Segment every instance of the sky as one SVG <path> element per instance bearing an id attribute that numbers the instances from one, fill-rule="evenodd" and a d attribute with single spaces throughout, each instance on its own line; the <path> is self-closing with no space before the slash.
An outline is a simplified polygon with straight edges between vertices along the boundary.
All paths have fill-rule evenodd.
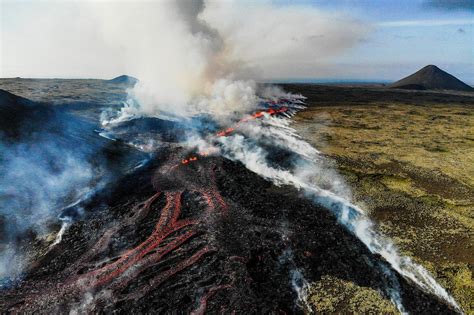
<path id="1" fill-rule="evenodd" d="M 204 15 L 207 23 L 218 31 L 234 50 L 233 59 L 240 59 L 246 66 L 254 68 L 260 79 L 283 80 L 287 79 L 374 80 L 392 81 L 407 75 L 428 64 L 434 64 L 470 84 L 474 84 L 474 1 L 468 0 L 317 0 L 299 1 L 291 0 L 257 1 L 220 1 L 221 9 L 209 4 Z M 133 75 L 136 68 L 130 64 L 141 57 L 135 48 L 133 56 L 128 48 L 137 36 L 159 43 L 168 26 L 121 38 L 111 25 L 117 25 L 117 30 L 124 26 L 108 13 L 108 8 L 116 4 L 112 1 L 102 1 L 96 7 L 93 1 L 22 1 L 0 0 L 0 77 L 80 77 L 109 78 L 125 73 Z M 143 1 L 143 7 L 149 6 L 152 13 L 150 1 Z"/>
<path id="2" fill-rule="evenodd" d="M 342 67 L 346 72 L 337 76 L 360 79 L 372 79 L 393 80 L 411 73 L 423 66 L 429 64 L 435 64 L 461 79 L 474 84 L 474 1 L 468 0 L 440 0 L 436 1 L 404 0 L 391 1 L 383 0 L 351 0 L 335 1 L 308 1 L 308 3 L 332 10 L 344 11 L 361 20 L 371 24 L 374 28 L 373 32 L 363 40 L 360 44 L 334 60 L 334 65 L 331 70 L 337 72 L 337 67 Z"/>

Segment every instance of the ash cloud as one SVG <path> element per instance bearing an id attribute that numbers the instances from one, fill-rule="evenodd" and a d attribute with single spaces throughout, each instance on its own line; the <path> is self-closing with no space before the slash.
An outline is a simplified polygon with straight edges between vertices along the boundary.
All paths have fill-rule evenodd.
<path id="1" fill-rule="evenodd" d="M 2 67 L 2 76 L 113 77 L 124 72 L 140 79 L 140 83 L 130 92 L 130 100 L 119 115 L 123 118 L 134 116 L 155 116 L 165 114 L 188 116 L 203 112 L 215 115 L 226 115 L 230 112 L 245 112 L 255 105 L 256 81 L 263 78 L 299 77 L 305 70 L 296 64 L 322 64 L 357 44 L 370 30 L 369 26 L 346 16 L 329 13 L 310 6 L 298 5 L 276 5 L 271 2 L 201 1 L 177 1 L 91 2 L 80 1 L 56 2 L 41 1 L 32 5 L 6 3 L 4 12 L 15 8 L 15 20 L 4 13 L 2 36 L 9 45 L 2 48 L 3 62 L 8 67 Z"/>

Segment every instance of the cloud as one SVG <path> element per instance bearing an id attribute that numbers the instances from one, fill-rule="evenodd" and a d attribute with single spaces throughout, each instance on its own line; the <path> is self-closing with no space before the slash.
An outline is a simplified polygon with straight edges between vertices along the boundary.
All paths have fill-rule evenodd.
<path id="1" fill-rule="evenodd" d="M 357 45 L 371 30 L 369 25 L 340 14 L 330 13 L 308 5 L 276 5 L 269 1 L 259 2 L 215 1 L 196 2 L 148 1 L 120 2 L 57 1 L 19 2 L 2 2 L 1 35 L 2 39 L 0 76 L 45 77 L 89 77 L 108 78 L 125 73 L 136 76 L 143 81 L 150 77 L 163 78 L 154 88 L 164 91 L 180 90 L 183 85 L 188 90 L 200 90 L 201 86 L 193 86 L 204 73 L 209 70 L 208 63 L 211 58 L 218 71 L 231 72 L 238 78 L 273 77 L 297 76 L 295 65 L 301 62 L 325 62 Z"/>
<path id="2" fill-rule="evenodd" d="M 295 75 L 295 65 L 305 62 L 324 62 L 354 46 L 365 36 L 369 29 L 365 24 L 336 14 L 332 14 L 307 6 L 276 6 L 269 2 L 249 3 L 233 1 L 208 1 L 202 2 L 157 2 L 150 4 L 145 2 L 108 4 L 102 11 L 93 6 L 93 12 L 102 23 L 100 30 L 109 45 L 126 56 L 122 61 L 133 75 L 141 80 L 132 93 L 132 98 L 138 101 L 137 105 L 126 108 L 125 117 L 140 115 L 167 115 L 188 116 L 198 113 L 204 113 L 216 116 L 245 111 L 253 108 L 256 102 L 255 80 L 264 77 L 270 77 L 276 72 L 283 76 Z"/>
<path id="3" fill-rule="evenodd" d="M 424 5 L 427 7 L 443 10 L 461 10 L 474 11 L 474 1 L 470 0 L 425 0 Z"/>
<path id="4" fill-rule="evenodd" d="M 385 22 L 381 22 L 377 24 L 380 27 L 422 27 L 443 26 L 449 26 L 470 25 L 474 24 L 472 19 L 450 19 L 448 20 L 402 20 Z"/>

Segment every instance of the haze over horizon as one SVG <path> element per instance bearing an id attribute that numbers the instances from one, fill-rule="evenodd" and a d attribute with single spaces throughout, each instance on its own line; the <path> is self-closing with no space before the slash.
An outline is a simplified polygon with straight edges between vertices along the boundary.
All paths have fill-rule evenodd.
<path id="1" fill-rule="evenodd" d="M 474 66 L 472 60 L 474 53 L 474 5 L 469 1 L 420 0 L 416 1 L 343 1 L 235 1 L 223 3 L 207 1 L 206 10 L 199 16 L 222 36 L 232 50 L 233 58 L 243 62 L 252 72 L 252 77 L 268 80 L 300 79 L 388 81 L 397 80 L 418 70 L 428 64 L 434 64 L 469 84 L 474 83 Z M 113 2 L 68 1 L 64 2 L 44 1 L 39 2 L 1 0 L 0 5 L 1 22 L 0 33 L 0 77 L 67 78 L 100 78 L 109 79 L 122 74 L 140 77 L 140 73 L 130 63 L 130 56 L 140 50 L 133 41 L 133 34 L 120 35 L 124 26 L 111 12 L 121 12 L 108 9 Z M 161 39 L 153 38 L 154 48 L 159 49 Z M 152 8 L 157 3 L 139 2 L 144 6 Z"/>

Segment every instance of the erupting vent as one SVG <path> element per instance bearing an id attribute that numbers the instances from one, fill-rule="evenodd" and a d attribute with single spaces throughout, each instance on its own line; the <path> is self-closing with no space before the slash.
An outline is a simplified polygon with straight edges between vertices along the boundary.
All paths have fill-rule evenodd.
<path id="1" fill-rule="evenodd" d="M 297 109 L 301 108 L 302 101 L 297 100 L 282 99 L 278 101 L 267 101 L 260 105 L 262 105 L 270 108 L 260 111 L 248 116 L 243 118 L 236 123 L 232 126 L 218 132 L 214 137 L 224 137 L 229 135 L 237 130 L 242 124 L 259 118 L 263 118 L 265 115 L 272 116 L 282 114 L 287 116 L 285 117 L 291 117 L 295 113 Z M 208 156 L 211 152 L 198 152 L 196 156 L 191 156 L 182 160 L 181 164 L 187 164 L 194 161 L 198 160 L 198 157 L 199 156 Z"/>

